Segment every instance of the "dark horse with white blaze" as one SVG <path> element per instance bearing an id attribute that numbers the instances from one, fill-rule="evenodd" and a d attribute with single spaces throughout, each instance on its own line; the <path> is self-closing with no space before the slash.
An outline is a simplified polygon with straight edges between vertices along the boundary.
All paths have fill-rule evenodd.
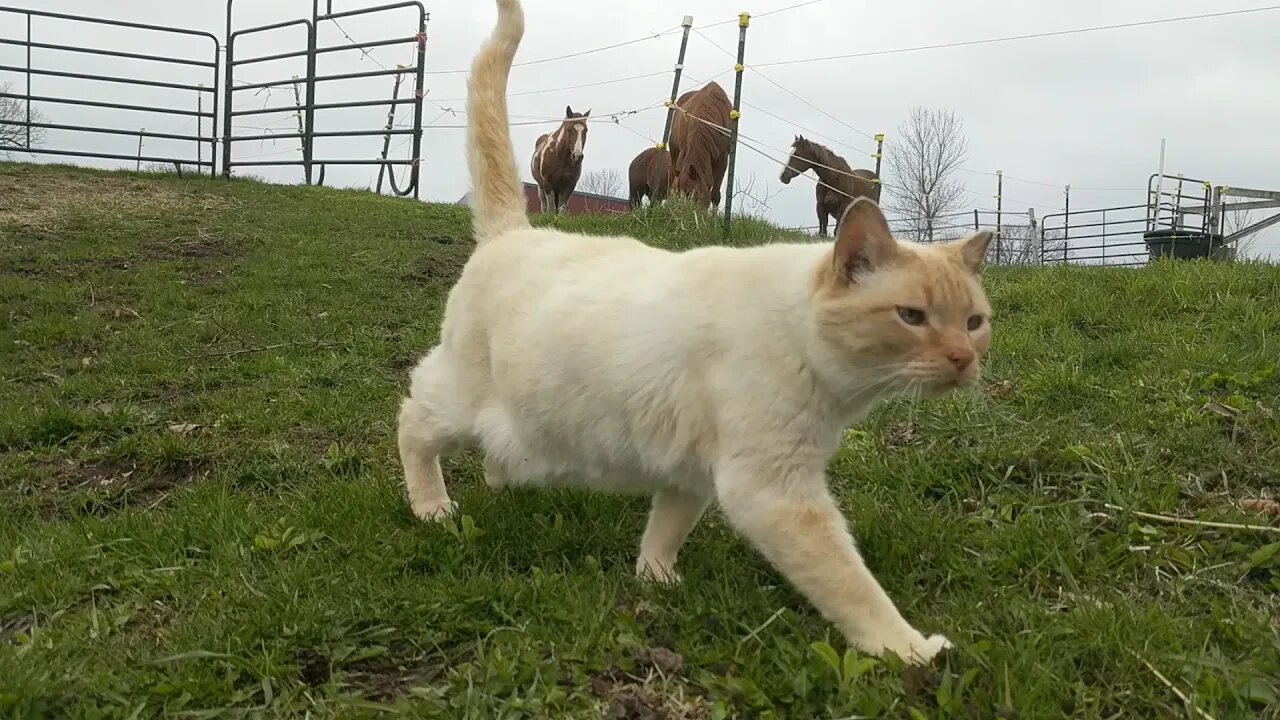
<path id="1" fill-rule="evenodd" d="M 673 171 L 672 190 L 717 207 L 721 198 L 721 184 L 726 173 L 730 151 L 729 125 L 732 105 L 723 88 L 714 81 L 699 89 L 687 92 L 678 98 L 669 143 Z"/>
<path id="2" fill-rule="evenodd" d="M 565 118 L 554 132 L 542 135 L 537 139 L 532 160 L 532 175 L 539 188 L 541 211 L 557 213 L 565 210 L 581 175 L 588 130 L 587 123 L 591 112 L 576 113 L 567 105 Z"/>
<path id="3" fill-rule="evenodd" d="M 634 158 L 629 167 L 629 194 L 630 206 L 633 210 L 640 207 L 644 198 L 648 196 L 651 206 L 661 203 L 667 197 L 673 178 L 673 171 L 670 154 L 661 148 L 656 146 L 645 149 Z"/>
<path id="4" fill-rule="evenodd" d="M 796 176 L 813 169 L 821 183 L 816 186 L 816 209 L 820 236 L 826 236 L 828 217 L 838 220 L 846 208 L 858 197 L 867 197 L 879 203 L 881 185 L 874 171 L 863 169 L 853 170 L 843 158 L 824 146 L 806 139 L 801 136 L 796 136 L 792 146 L 792 153 L 785 168 L 780 175 L 781 182 L 787 184 Z"/>

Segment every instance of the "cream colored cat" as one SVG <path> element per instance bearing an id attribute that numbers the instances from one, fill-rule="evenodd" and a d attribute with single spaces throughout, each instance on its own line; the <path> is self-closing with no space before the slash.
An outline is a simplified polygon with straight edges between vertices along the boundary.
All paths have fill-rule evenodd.
<path id="1" fill-rule="evenodd" d="M 438 457 L 463 445 L 479 445 L 485 453 L 486 480 L 491 486 L 564 484 L 653 493 L 652 510 L 641 541 L 637 572 L 673 582 L 678 550 L 710 502 L 857 647 L 872 654 L 891 650 L 908 661 L 927 662 L 949 644 L 942 635 L 924 636 L 905 621 L 863 562 L 825 482 L 825 467 L 841 442 L 844 429 L 889 394 L 912 390 L 934 395 L 974 383 L 990 339 L 988 303 L 977 276 L 990 236 L 983 232 L 953 244 L 924 246 L 895 240 L 875 203 L 859 199 L 841 218 L 835 244 L 779 244 L 747 249 L 708 247 L 676 253 L 650 247 L 631 238 L 588 236 L 529 227 L 507 124 L 506 79 L 525 24 L 518 0 L 498 0 L 498 26 L 473 63 L 468 100 L 468 144 L 476 250 L 449 296 L 439 343 L 416 366 L 399 416 L 399 444 L 411 509 L 422 519 L 453 513 Z"/>

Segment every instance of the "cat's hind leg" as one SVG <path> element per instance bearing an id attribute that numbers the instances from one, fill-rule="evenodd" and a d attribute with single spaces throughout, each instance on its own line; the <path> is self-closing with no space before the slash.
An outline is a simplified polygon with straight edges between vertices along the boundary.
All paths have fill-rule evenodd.
<path id="1" fill-rule="evenodd" d="M 675 567 L 679 550 L 708 505 L 711 498 L 674 487 L 661 489 L 654 495 L 646 529 L 642 538 L 636 571 L 638 576 L 666 583 L 678 583 L 681 578 Z"/>
<path id="2" fill-rule="evenodd" d="M 950 645 L 946 638 L 938 634 L 927 637 L 908 624 L 866 566 L 856 548 L 843 518 L 819 474 L 814 477 L 789 477 L 787 472 L 766 473 L 761 467 L 735 463 L 716 472 L 717 498 L 728 519 L 798 590 L 860 650 L 877 655 L 891 650 L 908 663 L 925 663 Z"/>
<path id="3" fill-rule="evenodd" d="M 471 419 L 466 399 L 458 396 L 459 388 L 450 370 L 447 358 L 440 354 L 437 347 L 413 371 L 410 395 L 402 401 L 399 417 L 398 442 L 408 500 L 415 515 L 424 520 L 440 519 L 454 512 L 456 505 L 448 495 L 439 461 L 441 456 L 449 453 L 470 434 Z"/>

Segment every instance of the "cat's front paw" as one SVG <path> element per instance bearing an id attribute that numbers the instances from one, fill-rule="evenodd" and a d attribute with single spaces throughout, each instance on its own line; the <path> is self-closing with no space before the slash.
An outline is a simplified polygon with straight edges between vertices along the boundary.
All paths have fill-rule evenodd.
<path id="1" fill-rule="evenodd" d="M 450 500 L 442 501 L 425 501 L 412 503 L 411 507 L 415 516 L 421 520 L 428 521 L 436 521 L 441 520 L 456 513 L 458 509 L 458 504 Z"/>
<path id="2" fill-rule="evenodd" d="M 638 578 L 662 584 L 678 584 L 682 581 L 682 577 L 674 568 L 674 561 L 666 562 L 653 558 L 646 558 L 642 557 L 637 561 L 636 573 Z"/>
<path id="3" fill-rule="evenodd" d="M 926 637 L 912 629 L 909 637 L 903 642 L 892 643 L 884 645 L 884 650 L 893 650 L 907 665 L 927 665 L 940 653 L 951 647 L 951 641 L 941 635 L 930 635 Z"/>
<path id="4" fill-rule="evenodd" d="M 937 634 L 926 637 L 912 628 L 900 638 L 890 641 L 876 643 L 865 649 L 877 655 L 882 655 L 889 651 L 893 652 L 906 663 L 913 665 L 923 665 L 931 663 L 940 653 L 952 647 L 950 641 L 943 635 Z"/>

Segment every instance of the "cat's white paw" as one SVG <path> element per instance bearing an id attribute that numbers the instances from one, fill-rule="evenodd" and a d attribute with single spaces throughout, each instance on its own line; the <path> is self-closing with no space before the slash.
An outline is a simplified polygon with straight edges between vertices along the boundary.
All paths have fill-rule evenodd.
<path id="1" fill-rule="evenodd" d="M 411 508 L 416 517 L 425 521 L 434 521 L 441 520 L 456 513 L 458 509 L 457 503 L 450 500 L 445 501 L 419 502 L 412 503 Z"/>
<path id="2" fill-rule="evenodd" d="M 880 656 L 891 651 L 906 663 L 914 665 L 924 665 L 929 663 L 943 651 L 952 647 L 948 639 L 942 635 L 937 634 L 926 637 L 913 629 L 909 629 L 899 637 L 891 640 L 883 640 L 863 645 L 863 650 Z"/>
<path id="3" fill-rule="evenodd" d="M 933 634 L 919 644 L 913 644 L 910 650 L 911 657 L 906 657 L 907 662 L 914 664 L 926 664 L 932 661 L 939 654 L 953 646 L 947 638 L 940 634 Z"/>
<path id="4" fill-rule="evenodd" d="M 636 571 L 638 578 L 664 584 L 678 584 L 682 581 L 682 577 L 674 568 L 674 561 L 666 562 L 655 559 L 642 557 L 638 560 Z"/>
<path id="5" fill-rule="evenodd" d="M 922 665 L 930 663 L 939 654 L 952 646 L 948 639 L 940 634 L 931 635 L 927 638 L 918 632 L 912 630 L 909 636 L 898 642 L 885 644 L 884 651 L 892 650 L 906 663 L 916 665 Z"/>

